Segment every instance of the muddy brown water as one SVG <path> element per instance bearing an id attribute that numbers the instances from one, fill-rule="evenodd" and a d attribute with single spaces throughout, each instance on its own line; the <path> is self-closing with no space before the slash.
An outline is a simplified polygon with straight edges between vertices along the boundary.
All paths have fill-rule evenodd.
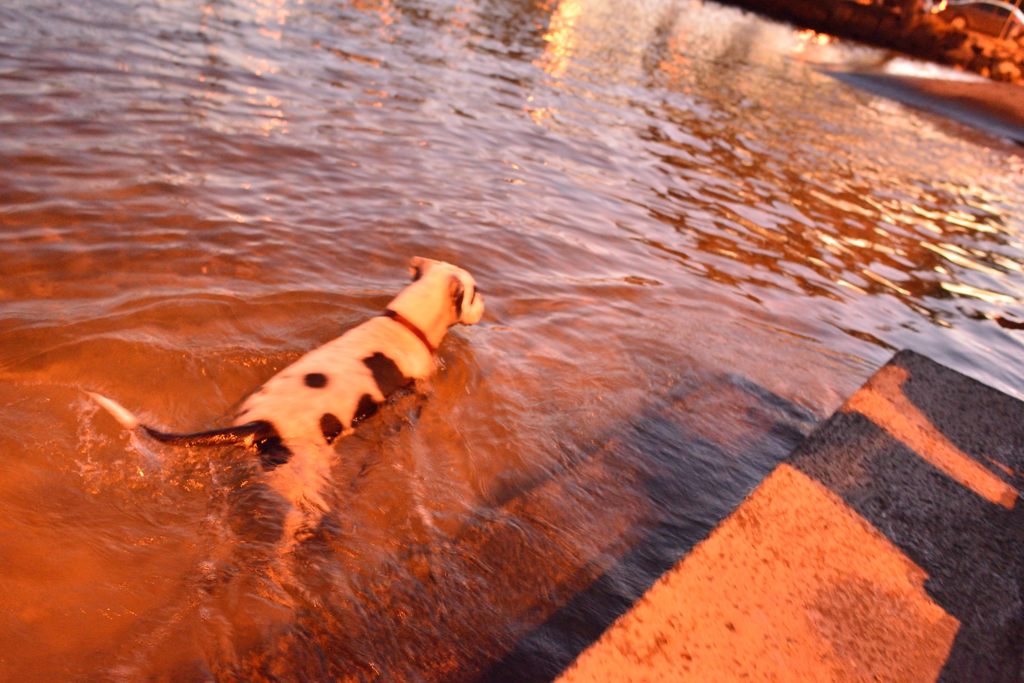
<path id="1" fill-rule="evenodd" d="M 1019 146 L 847 87 L 820 70 L 883 64 L 886 54 L 829 42 L 711 3 L 593 0 L 125 1 L 7 1 L 0 8 L 0 677 L 12 680 L 446 679 L 551 675 L 544 667 L 516 667 L 520 657 L 559 662 L 582 645 L 587 618 L 565 619 L 564 606 L 620 564 L 652 530 L 694 543 L 814 421 L 828 414 L 897 348 L 910 347 L 1019 397 L 1024 391 L 1021 351 L 1024 166 Z M 327 520 L 286 559 L 277 553 L 278 507 L 244 452 L 171 450 L 129 436 L 85 398 L 85 389 L 112 395 L 159 427 L 190 431 L 223 424 L 245 394 L 301 354 L 379 310 L 406 280 L 405 262 L 415 254 L 450 260 L 472 271 L 489 296 L 486 320 L 447 337 L 427 401 L 401 398 L 337 448 Z M 648 580 L 622 569 L 598 594 L 627 605 Z M 568 625 L 537 637 L 537 625 L 560 619 Z"/>

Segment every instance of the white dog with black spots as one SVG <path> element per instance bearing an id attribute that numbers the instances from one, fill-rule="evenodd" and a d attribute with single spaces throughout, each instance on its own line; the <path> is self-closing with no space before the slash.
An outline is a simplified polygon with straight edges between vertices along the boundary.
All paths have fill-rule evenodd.
<path id="1" fill-rule="evenodd" d="M 329 472 L 333 443 L 376 412 L 380 405 L 398 390 L 430 377 L 436 369 L 436 351 L 449 328 L 457 324 L 471 325 L 479 322 L 484 312 L 484 299 L 468 271 L 445 262 L 414 256 L 409 265 L 412 281 L 390 302 L 384 312 L 369 319 L 335 339 L 311 351 L 277 373 L 243 402 L 231 427 L 188 434 L 163 432 L 142 424 L 136 416 L 112 399 L 95 393 L 89 394 L 125 427 L 167 444 L 191 446 L 241 444 L 256 451 L 270 486 L 292 505 L 285 522 L 285 534 L 293 535 L 307 513 L 326 511 L 322 493 Z"/>

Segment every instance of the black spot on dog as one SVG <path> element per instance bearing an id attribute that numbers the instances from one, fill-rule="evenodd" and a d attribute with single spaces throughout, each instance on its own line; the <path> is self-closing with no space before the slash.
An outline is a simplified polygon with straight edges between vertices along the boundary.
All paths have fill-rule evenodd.
<path id="1" fill-rule="evenodd" d="M 409 384 L 411 380 L 403 375 L 396 364 L 392 359 L 380 352 L 376 352 L 371 356 L 363 359 L 363 363 L 369 368 L 382 395 L 386 398 L 399 389 Z"/>
<path id="2" fill-rule="evenodd" d="M 462 313 L 463 302 L 465 291 L 463 285 L 460 283 L 453 294 L 453 299 L 455 307 L 456 319 L 461 319 Z"/>
<path id="3" fill-rule="evenodd" d="M 281 437 L 272 437 L 257 445 L 258 453 L 261 465 L 265 471 L 270 471 L 281 465 L 286 464 L 290 459 L 292 455 L 291 450 L 282 444 Z"/>
<path id="4" fill-rule="evenodd" d="M 326 413 L 320 419 L 320 429 L 328 445 L 332 444 L 345 428 L 342 423 L 334 414 Z"/>
<path id="5" fill-rule="evenodd" d="M 369 394 L 363 394 L 360 400 L 353 418 L 353 427 L 376 413 L 378 409 L 378 405 Z"/>
<path id="6" fill-rule="evenodd" d="M 286 463 L 290 460 L 292 453 L 284 444 L 281 437 L 269 422 L 260 421 L 255 423 L 250 423 L 256 430 L 254 434 L 254 443 L 262 468 L 268 471 Z"/>
<path id="7" fill-rule="evenodd" d="M 314 388 L 324 388 L 328 382 L 327 376 L 322 373 L 315 372 L 317 373 L 310 373 L 305 375 L 304 380 L 307 387 Z"/>

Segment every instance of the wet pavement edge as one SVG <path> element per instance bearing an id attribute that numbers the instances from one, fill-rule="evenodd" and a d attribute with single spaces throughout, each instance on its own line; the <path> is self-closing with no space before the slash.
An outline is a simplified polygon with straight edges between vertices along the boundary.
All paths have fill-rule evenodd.
<path id="1" fill-rule="evenodd" d="M 901 351 L 802 443 L 712 534 L 672 568 L 561 675 L 564 681 L 714 680 L 803 678 L 967 681 L 1020 681 L 1024 675 L 1024 549 L 1024 403 L 911 351 Z"/>

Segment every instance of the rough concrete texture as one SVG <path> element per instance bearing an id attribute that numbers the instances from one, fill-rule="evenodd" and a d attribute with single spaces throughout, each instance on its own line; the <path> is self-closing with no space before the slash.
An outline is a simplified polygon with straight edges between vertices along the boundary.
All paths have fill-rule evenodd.
<path id="1" fill-rule="evenodd" d="M 704 542 L 675 569 L 660 580 L 625 619 L 621 620 L 563 676 L 563 682 L 786 680 L 807 681 L 931 680 L 940 672 L 959 625 L 924 593 L 924 572 L 823 486 L 784 463 Z"/>
<path id="2" fill-rule="evenodd" d="M 927 572 L 926 591 L 962 625 L 939 680 L 956 681 L 1021 681 L 1024 674 L 1024 506 L 1017 495 L 1024 486 L 1024 403 L 909 351 L 898 353 L 873 379 L 794 452 L 788 463 L 827 486 Z M 891 397 L 890 415 L 907 423 L 908 434 L 895 432 L 892 420 L 882 421 L 863 403 L 878 403 L 870 397 L 865 401 L 865 391 Z M 980 489 L 962 475 L 970 470 L 982 475 Z M 937 435 L 941 436 L 940 449 L 927 445 Z M 964 469 L 943 467 L 959 461 Z"/>
<path id="3" fill-rule="evenodd" d="M 874 680 L 1021 681 L 1024 674 L 1024 514 L 1018 495 L 1024 483 L 1024 404 L 912 352 L 900 352 L 835 414 L 815 431 L 713 534 L 670 572 L 563 675 L 566 681 L 617 680 Z"/>

